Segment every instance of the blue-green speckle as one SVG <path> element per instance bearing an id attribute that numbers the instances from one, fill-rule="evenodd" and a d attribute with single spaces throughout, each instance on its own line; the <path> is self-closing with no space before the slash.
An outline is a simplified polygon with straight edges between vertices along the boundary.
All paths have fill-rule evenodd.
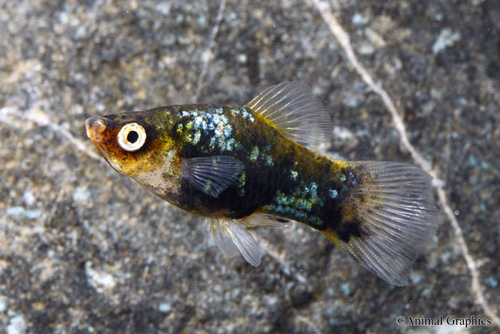
<path id="1" fill-rule="evenodd" d="M 330 198 L 335 199 L 339 198 L 338 197 L 338 193 L 337 190 L 333 189 L 331 189 L 330 192 Z"/>
<path id="2" fill-rule="evenodd" d="M 252 161 L 256 161 L 258 157 L 259 153 L 259 148 L 256 146 L 254 146 L 251 152 L 250 156 L 250 160 Z"/>

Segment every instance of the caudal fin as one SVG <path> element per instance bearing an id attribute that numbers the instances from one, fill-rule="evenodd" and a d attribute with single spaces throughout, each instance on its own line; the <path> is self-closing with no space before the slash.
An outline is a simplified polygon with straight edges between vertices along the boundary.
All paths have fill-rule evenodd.
<path id="1" fill-rule="evenodd" d="M 351 164 L 352 175 L 355 181 L 345 201 L 342 211 L 342 218 L 338 228 L 334 231 L 330 230 L 321 231 L 341 249 L 370 271 L 391 284 L 399 286 L 407 285 L 410 269 L 414 262 L 424 249 L 431 236 L 435 233 L 437 226 L 437 211 L 431 190 L 431 177 L 419 168 L 408 164 L 388 162 L 356 162 Z"/>

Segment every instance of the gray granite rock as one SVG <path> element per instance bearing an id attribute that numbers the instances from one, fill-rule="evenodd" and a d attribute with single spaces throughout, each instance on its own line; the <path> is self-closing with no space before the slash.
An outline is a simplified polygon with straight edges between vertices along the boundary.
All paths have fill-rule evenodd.
<path id="1" fill-rule="evenodd" d="M 261 266 L 254 269 L 241 258 L 226 259 L 206 236 L 202 219 L 179 210 L 158 199 L 105 164 L 86 137 L 84 122 L 88 116 L 143 109 L 168 104 L 196 102 L 244 104 L 266 86 L 287 80 L 301 80 L 310 84 L 332 113 L 336 133 L 327 154 L 346 160 L 389 160 L 413 163 L 410 154 L 402 148 L 391 117 L 378 95 L 374 94 L 356 73 L 312 1 L 286 1 L 269 4 L 230 0 L 223 3 L 212 1 L 31 1 L 0 1 L 0 333 L 329 333 L 380 332 L 431 333 L 445 330 L 460 332 L 463 328 L 441 326 L 399 327 L 396 317 L 487 316 L 471 291 L 471 275 L 454 230 L 441 210 L 439 231 L 412 271 L 410 286 L 403 288 L 392 287 L 349 261 L 324 236 L 304 226 L 294 225 L 281 229 L 256 229 L 266 253 Z M 480 275 L 480 288 L 497 318 L 500 311 L 500 267 L 498 263 L 500 232 L 500 171 L 500 3 L 496 1 L 402 1 L 387 2 L 337 1 L 331 7 L 365 67 L 389 93 L 403 117 L 412 144 L 438 170 L 445 183 L 445 191 Z M 495 327 L 470 327 L 464 332 L 487 333 L 500 330 Z M 223 9 L 219 25 L 216 15 Z"/>

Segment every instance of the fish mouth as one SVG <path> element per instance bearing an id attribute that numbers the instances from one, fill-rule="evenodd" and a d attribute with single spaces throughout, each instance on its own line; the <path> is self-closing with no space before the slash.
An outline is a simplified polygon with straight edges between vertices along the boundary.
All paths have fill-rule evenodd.
<path id="1" fill-rule="evenodd" d="M 98 136 L 103 133 L 106 129 L 107 125 L 107 123 L 105 119 L 100 117 L 92 117 L 87 119 L 85 123 L 86 127 L 87 135 L 91 140 L 95 142 L 96 136 Z"/>
<path id="2" fill-rule="evenodd" d="M 88 137 L 94 144 L 97 149 L 103 154 L 103 150 L 101 146 L 102 136 L 108 126 L 108 122 L 105 118 L 99 117 L 92 117 L 85 120 L 86 132 Z"/>
<path id="3" fill-rule="evenodd" d="M 109 157 L 104 148 L 106 146 L 102 142 L 104 138 L 103 137 L 106 130 L 109 125 L 109 120 L 103 117 L 91 117 L 86 120 L 85 123 L 87 135 L 91 140 L 100 153 L 106 161 L 113 169 L 119 173 L 124 173 L 118 167 Z"/>

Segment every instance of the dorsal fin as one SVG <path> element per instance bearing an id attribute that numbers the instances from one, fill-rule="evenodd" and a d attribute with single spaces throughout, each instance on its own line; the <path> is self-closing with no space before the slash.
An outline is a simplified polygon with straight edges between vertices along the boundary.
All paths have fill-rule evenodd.
<path id="1" fill-rule="evenodd" d="M 332 135 L 332 123 L 329 115 L 323 105 L 313 94 L 309 86 L 300 82 L 294 81 L 292 82 L 284 82 L 266 89 L 249 102 L 246 106 L 259 113 L 273 123 L 291 139 L 307 147 L 312 148 L 322 143 L 329 143 Z"/>

